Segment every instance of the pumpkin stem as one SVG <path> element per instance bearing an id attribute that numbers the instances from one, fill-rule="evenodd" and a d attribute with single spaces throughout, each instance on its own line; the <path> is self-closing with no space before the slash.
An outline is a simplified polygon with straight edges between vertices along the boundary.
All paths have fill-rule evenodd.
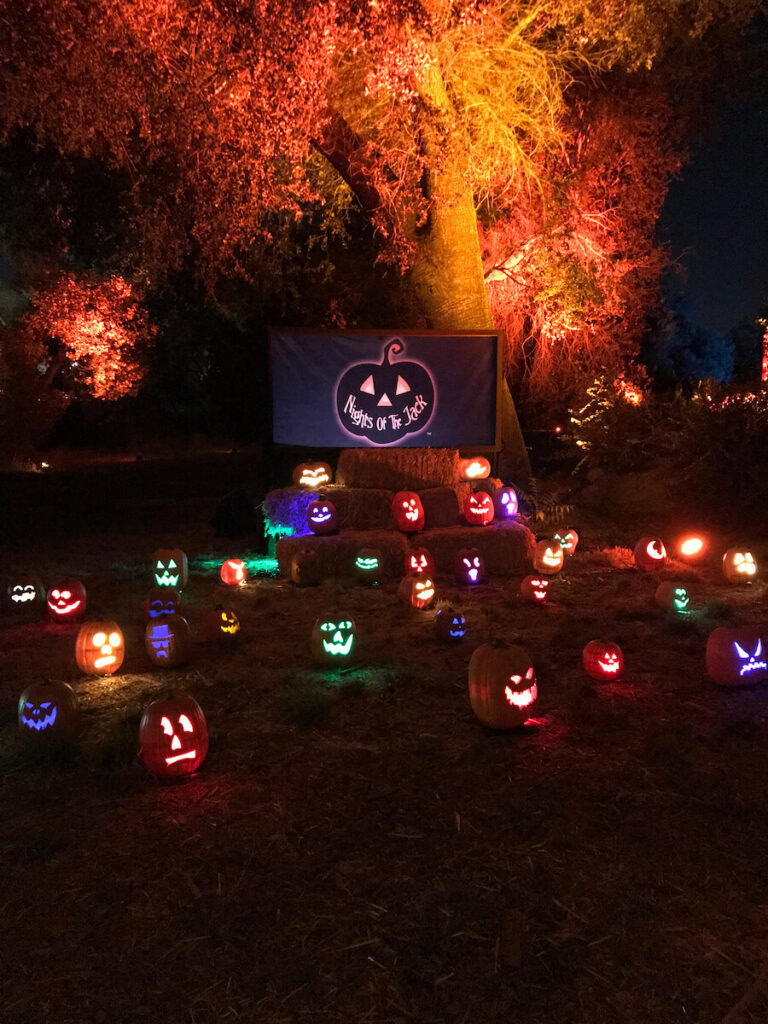
<path id="1" fill-rule="evenodd" d="M 495 649 L 502 648 L 506 648 L 508 645 L 504 640 L 498 637 L 494 637 L 489 641 L 489 645 Z"/>
<path id="2" fill-rule="evenodd" d="M 390 365 L 390 353 L 393 349 L 397 353 L 403 352 L 405 348 L 404 344 L 400 338 L 394 338 L 385 347 L 383 359 L 381 366 Z"/>

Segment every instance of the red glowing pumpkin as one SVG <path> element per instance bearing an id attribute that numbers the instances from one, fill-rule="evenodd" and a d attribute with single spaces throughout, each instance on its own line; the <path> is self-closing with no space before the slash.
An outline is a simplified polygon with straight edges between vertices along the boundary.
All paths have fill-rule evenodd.
<path id="1" fill-rule="evenodd" d="M 473 526 L 485 526 L 492 522 L 494 515 L 494 504 L 491 495 L 486 492 L 478 491 L 471 493 L 464 507 L 464 516 L 467 523 Z"/>
<path id="2" fill-rule="evenodd" d="M 228 586 L 241 586 L 246 582 L 247 576 L 247 567 L 241 559 L 237 558 L 231 558 L 223 561 L 220 571 L 220 576 L 223 583 Z"/>
<path id="3" fill-rule="evenodd" d="M 397 529 L 405 533 L 421 532 L 425 524 L 425 518 L 423 506 L 418 494 L 411 491 L 400 491 L 393 496 L 391 507 L 392 513 Z"/>
<path id="4" fill-rule="evenodd" d="M 545 576 L 532 574 L 525 577 L 522 581 L 520 587 L 521 596 L 526 600 L 538 604 L 544 604 L 547 600 L 550 582 Z"/>
<path id="5" fill-rule="evenodd" d="M 155 701 L 145 709 L 139 728 L 140 756 L 148 770 L 157 777 L 173 777 L 190 774 L 196 771 L 204 761 L 208 750 L 208 732 L 205 717 L 199 704 L 190 696 L 185 694 Z"/>
<path id="6" fill-rule="evenodd" d="M 306 514 L 306 521 L 311 531 L 317 535 L 328 535 L 336 532 L 338 528 L 337 513 L 334 504 L 326 499 L 318 499 L 309 504 Z"/>
<path id="7" fill-rule="evenodd" d="M 48 611 L 52 619 L 59 621 L 73 621 L 79 618 L 86 612 L 86 589 L 78 579 L 66 578 L 55 583 L 49 588 L 46 600 Z"/>
<path id="8" fill-rule="evenodd" d="M 667 557 L 665 546 L 660 538 L 642 537 L 636 544 L 634 550 L 634 557 L 637 567 L 644 571 L 650 572 L 663 568 Z"/>
<path id="9" fill-rule="evenodd" d="M 432 555 L 426 548 L 420 547 L 410 549 L 406 557 L 406 566 L 405 568 L 407 576 L 422 575 L 427 575 L 434 578 L 434 561 Z"/>
<path id="10" fill-rule="evenodd" d="M 588 675 L 597 680 L 603 681 L 619 678 L 624 670 L 623 653 L 617 643 L 594 640 L 587 644 L 583 650 L 582 659 L 584 668 Z"/>

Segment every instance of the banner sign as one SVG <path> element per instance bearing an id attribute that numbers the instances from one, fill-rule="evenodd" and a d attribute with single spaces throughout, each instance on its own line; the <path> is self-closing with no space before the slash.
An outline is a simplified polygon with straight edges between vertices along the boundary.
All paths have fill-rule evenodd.
<path id="1" fill-rule="evenodd" d="M 285 445 L 317 447 L 379 447 L 383 446 L 492 448 L 498 445 L 501 338 L 494 332 L 439 333 L 421 332 L 383 332 L 273 328 L 270 332 L 274 441 Z"/>

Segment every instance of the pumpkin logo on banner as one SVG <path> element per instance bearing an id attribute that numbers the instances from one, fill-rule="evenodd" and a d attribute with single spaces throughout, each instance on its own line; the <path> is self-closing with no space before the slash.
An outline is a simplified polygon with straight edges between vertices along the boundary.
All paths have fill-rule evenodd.
<path id="1" fill-rule="evenodd" d="M 342 429 L 350 435 L 366 438 L 373 445 L 388 445 L 399 441 L 407 434 L 418 434 L 427 427 L 433 416 L 436 404 L 436 390 L 433 376 L 421 362 L 402 360 L 390 363 L 391 353 L 404 353 L 405 345 L 401 338 L 392 338 L 385 344 L 381 363 L 357 363 L 347 368 L 339 379 L 336 389 L 337 418 Z"/>

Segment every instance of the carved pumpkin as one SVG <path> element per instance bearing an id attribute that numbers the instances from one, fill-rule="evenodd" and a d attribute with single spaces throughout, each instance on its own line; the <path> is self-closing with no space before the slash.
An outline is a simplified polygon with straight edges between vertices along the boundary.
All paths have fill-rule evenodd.
<path id="1" fill-rule="evenodd" d="M 306 521 L 311 531 L 317 535 L 326 535 L 335 533 L 338 529 L 337 514 L 334 504 L 326 499 L 318 499 L 309 504 L 306 514 Z"/>
<path id="2" fill-rule="evenodd" d="M 42 615 L 45 606 L 46 592 L 42 582 L 34 575 L 20 575 L 15 577 L 6 586 L 6 605 L 9 611 L 15 615 L 30 618 L 36 618 Z"/>
<path id="3" fill-rule="evenodd" d="M 400 491 L 395 494 L 392 500 L 391 509 L 396 526 L 401 532 L 408 533 L 420 532 L 424 528 L 425 522 L 424 510 L 418 493 L 410 491 Z"/>
<path id="4" fill-rule="evenodd" d="M 47 606 L 50 617 L 57 621 L 70 621 L 77 620 L 85 613 L 87 600 L 85 587 L 78 579 L 66 578 L 55 583 L 49 588 L 46 599 Z"/>
<path id="5" fill-rule="evenodd" d="M 435 597 L 435 590 L 432 578 L 425 575 L 420 576 L 404 577 L 398 588 L 398 597 L 405 603 L 416 609 L 421 610 L 427 609 L 433 604 Z"/>
<path id="6" fill-rule="evenodd" d="M 713 681 L 722 686 L 747 686 L 764 682 L 768 676 L 768 668 L 763 644 L 759 633 L 750 628 L 739 628 L 717 627 L 708 637 L 706 648 L 706 665 L 707 673 Z"/>
<path id="7" fill-rule="evenodd" d="M 80 628 L 76 641 L 76 659 L 78 667 L 86 674 L 96 676 L 106 676 L 117 672 L 123 663 L 124 655 L 124 638 L 120 627 L 113 621 L 85 622 Z"/>
<path id="8" fill-rule="evenodd" d="M 667 556 L 665 547 L 660 538 L 642 537 L 636 544 L 634 550 L 634 559 L 637 567 L 644 571 L 654 571 L 664 567 Z"/>
<path id="9" fill-rule="evenodd" d="M 455 573 L 458 584 L 475 584 L 485 582 L 485 562 L 482 553 L 476 548 L 467 548 L 458 550 L 455 561 Z"/>
<path id="10" fill-rule="evenodd" d="M 465 615 L 451 606 L 444 606 L 437 611 L 434 621 L 434 630 L 436 637 L 442 641 L 451 642 L 457 642 L 462 640 L 466 634 L 467 628 Z"/>
<path id="11" fill-rule="evenodd" d="M 232 608 L 217 605 L 214 609 L 209 610 L 206 614 L 203 621 L 203 634 L 209 640 L 224 644 L 230 644 L 239 639 L 240 629 L 240 620 Z"/>
<path id="12" fill-rule="evenodd" d="M 480 480 L 489 477 L 491 468 L 489 460 L 481 456 L 459 459 L 458 467 L 460 476 L 463 480 L 470 481 Z"/>
<path id="13" fill-rule="evenodd" d="M 533 560 L 533 566 L 536 571 L 548 575 L 555 575 L 562 569 L 565 556 L 563 550 L 558 541 L 552 539 L 541 539 L 535 546 Z"/>
<path id="14" fill-rule="evenodd" d="M 330 465 L 324 462 L 310 462 L 303 463 L 296 467 L 293 472 L 293 480 L 294 484 L 305 489 L 313 489 L 320 488 L 332 482 L 332 471 Z"/>
<path id="15" fill-rule="evenodd" d="M 160 778 L 181 776 L 195 772 L 203 762 L 208 752 L 208 733 L 206 720 L 200 705 L 189 694 L 182 694 L 152 702 L 144 711 L 139 728 L 140 758 L 151 773 Z"/>
<path id="16" fill-rule="evenodd" d="M 469 693 L 472 709 L 479 720 L 486 726 L 496 729 L 510 729 L 523 725 L 530 716 L 538 698 L 538 691 L 534 667 L 526 651 L 518 645 L 508 646 L 498 641 L 478 647 L 472 654 L 469 664 Z"/>
<path id="17" fill-rule="evenodd" d="M 343 664 L 353 659 L 356 637 L 356 629 L 354 620 L 350 616 L 341 615 L 333 618 L 321 617 L 316 620 L 311 634 L 311 651 L 316 662 L 323 664 Z"/>
<path id="18" fill-rule="evenodd" d="M 181 590 L 188 584 L 188 561 L 186 553 L 180 549 L 168 549 L 162 548 L 155 551 L 152 556 L 152 569 L 155 585 L 159 587 L 168 587 Z"/>
<path id="19" fill-rule="evenodd" d="M 248 572 L 247 567 L 241 559 L 237 558 L 231 558 L 223 561 L 220 571 L 220 577 L 223 583 L 228 586 L 241 586 L 246 582 Z"/>
<path id="20" fill-rule="evenodd" d="M 410 549 L 406 557 L 406 576 L 423 575 L 434 577 L 434 561 L 432 555 L 426 548 L 420 547 L 416 547 Z"/>
<path id="21" fill-rule="evenodd" d="M 492 497 L 486 492 L 480 491 L 474 491 L 469 496 L 464 508 L 464 516 L 467 523 L 473 526 L 484 526 L 489 524 L 494 519 L 494 505 Z"/>
<path id="22" fill-rule="evenodd" d="M 355 574 L 358 581 L 366 585 L 375 585 L 380 582 L 382 575 L 382 567 L 383 555 L 379 549 L 369 548 L 362 548 L 357 553 L 355 560 Z"/>
<path id="23" fill-rule="evenodd" d="M 25 741 L 41 744 L 64 742 L 75 737 L 80 730 L 80 719 L 77 696 L 71 686 L 63 682 L 48 681 L 33 684 L 25 689 L 20 698 L 18 706 L 18 720 L 20 732 Z"/>
<path id="24" fill-rule="evenodd" d="M 166 587 L 153 587 L 146 595 L 143 606 L 145 622 L 151 621 L 161 615 L 170 615 L 179 613 L 181 609 L 182 599 L 181 593 L 177 589 Z"/>
<path id="25" fill-rule="evenodd" d="M 553 539 L 558 542 L 565 553 L 566 557 L 570 557 L 574 554 L 579 541 L 579 533 L 574 529 L 571 528 L 566 530 L 562 530 L 555 532 Z"/>
<path id="26" fill-rule="evenodd" d="M 519 509 L 519 500 L 515 489 L 510 486 L 504 486 L 494 491 L 492 496 L 494 505 L 495 517 L 502 520 L 517 517 Z"/>
<path id="27" fill-rule="evenodd" d="M 191 640 L 191 632 L 187 620 L 178 613 L 173 615 L 158 616 L 147 624 L 145 630 L 145 648 L 150 659 L 155 665 L 166 668 L 171 668 L 184 664 L 188 659 Z"/>
<path id="28" fill-rule="evenodd" d="M 526 600 L 539 604 L 544 604 L 547 600 L 550 581 L 544 575 L 538 575 L 532 574 L 525 577 L 522 581 L 520 587 L 521 596 Z"/>
<path id="29" fill-rule="evenodd" d="M 298 587 L 315 586 L 321 582 L 321 563 L 317 554 L 313 549 L 305 548 L 296 552 L 291 559 L 290 572 L 290 578 Z"/>
<path id="30" fill-rule="evenodd" d="M 336 401 L 338 420 L 342 428 L 352 435 L 365 437 L 375 445 L 387 445 L 399 440 L 409 433 L 420 433 L 428 424 L 435 409 L 435 386 L 429 370 L 420 362 L 403 360 L 390 362 L 392 354 L 403 353 L 406 347 L 401 338 L 392 338 L 384 346 L 381 363 L 357 363 L 348 368 L 340 378 L 336 391 Z"/>
<path id="31" fill-rule="evenodd" d="M 707 538 L 701 534 L 694 533 L 685 535 L 678 540 L 677 549 L 680 557 L 689 562 L 696 562 L 703 558 L 707 551 L 708 547 Z"/>
<path id="32" fill-rule="evenodd" d="M 655 601 L 661 608 L 679 613 L 684 613 L 688 610 L 690 602 L 690 596 L 687 589 L 678 583 L 669 581 L 666 581 L 659 584 L 655 593 Z"/>
<path id="33" fill-rule="evenodd" d="M 758 566 L 756 560 L 751 552 L 743 547 L 734 547 L 727 550 L 723 558 L 723 571 L 727 580 L 732 583 L 751 583 L 758 576 Z"/>
<path id="34" fill-rule="evenodd" d="M 587 644 L 583 650 L 582 659 L 584 668 L 588 675 L 597 680 L 610 680 L 619 678 L 624 670 L 623 653 L 617 643 L 594 640 Z"/>

